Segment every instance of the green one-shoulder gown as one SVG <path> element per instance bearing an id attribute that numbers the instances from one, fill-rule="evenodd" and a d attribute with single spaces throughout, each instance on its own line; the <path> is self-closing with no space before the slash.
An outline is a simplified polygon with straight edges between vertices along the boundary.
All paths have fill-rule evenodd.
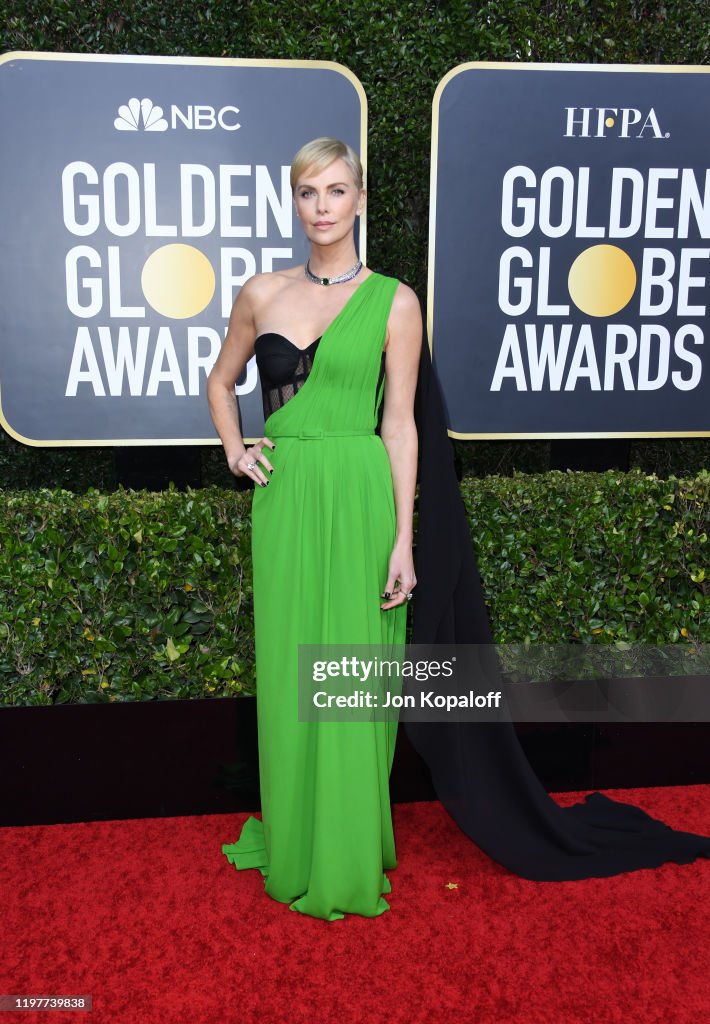
<path id="1" fill-rule="evenodd" d="M 390 908 L 383 895 L 392 891 L 385 870 L 397 867 L 388 788 L 398 721 L 304 721 L 298 717 L 298 644 L 405 644 L 406 603 L 383 612 L 380 607 L 397 526 L 390 457 L 375 430 L 384 388 L 378 379 L 388 317 L 398 281 L 373 272 L 357 288 L 321 337 L 308 377 L 294 396 L 267 418 L 263 433 L 277 445 L 268 455 L 274 468 L 268 486 L 254 488 L 252 511 L 252 541 L 261 817 L 249 816 L 237 841 L 221 848 L 236 869 L 257 868 L 263 874 L 266 894 L 302 913 L 331 921 L 350 913 L 373 917 Z"/>

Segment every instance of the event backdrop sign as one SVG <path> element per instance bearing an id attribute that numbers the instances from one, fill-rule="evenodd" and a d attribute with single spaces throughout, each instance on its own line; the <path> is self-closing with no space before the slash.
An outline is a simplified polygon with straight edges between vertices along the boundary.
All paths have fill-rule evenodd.
<path id="1" fill-rule="evenodd" d="M 202 444 L 217 440 L 207 409 L 205 381 L 220 349 L 234 298 L 249 276 L 299 262 L 308 254 L 304 234 L 295 229 L 288 168 L 298 147 L 315 136 L 336 135 L 366 156 L 366 101 L 360 82 L 343 66 L 328 62 L 12 53 L 0 57 L 0 129 L 4 146 L 0 166 L 0 400 L 0 423 L 17 439 L 35 445 Z M 251 359 L 237 385 L 244 437 L 252 440 L 263 433 L 263 414 L 255 360 Z M 360 232 L 360 253 L 365 251 L 364 224 Z"/>
<path id="2" fill-rule="evenodd" d="M 453 69 L 438 85 L 433 106 L 428 326 L 434 364 L 442 384 L 450 434 L 465 438 L 626 437 L 710 434 L 710 345 L 708 312 L 710 268 L 710 177 L 707 126 L 710 122 L 709 68 L 469 63 Z"/>

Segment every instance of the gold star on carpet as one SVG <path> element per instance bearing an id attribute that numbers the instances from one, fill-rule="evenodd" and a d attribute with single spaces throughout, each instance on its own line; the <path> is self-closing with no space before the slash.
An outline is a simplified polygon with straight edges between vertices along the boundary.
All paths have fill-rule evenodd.
<path id="1" fill-rule="evenodd" d="M 449 882 L 444 886 L 450 890 L 459 888 L 458 887 L 458 883 Z"/>

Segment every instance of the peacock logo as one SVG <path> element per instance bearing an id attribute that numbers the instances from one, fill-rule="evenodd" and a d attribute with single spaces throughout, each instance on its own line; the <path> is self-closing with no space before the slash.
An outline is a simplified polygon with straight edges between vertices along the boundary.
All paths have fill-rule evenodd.
<path id="1" fill-rule="evenodd" d="M 162 107 L 153 104 L 152 100 L 148 98 L 131 98 L 127 103 L 118 107 L 118 115 L 114 121 L 114 127 L 121 131 L 167 131 L 168 123 L 164 116 Z"/>
<path id="2" fill-rule="evenodd" d="M 237 119 L 240 112 L 239 108 L 230 104 L 219 108 L 203 104 L 188 105 L 182 109 L 173 103 L 167 111 L 170 120 L 165 116 L 163 108 L 148 98 L 133 98 L 118 108 L 118 115 L 114 121 L 114 127 L 121 131 L 162 131 L 181 129 L 206 131 L 218 129 L 231 132 L 239 130 L 242 126 Z"/>

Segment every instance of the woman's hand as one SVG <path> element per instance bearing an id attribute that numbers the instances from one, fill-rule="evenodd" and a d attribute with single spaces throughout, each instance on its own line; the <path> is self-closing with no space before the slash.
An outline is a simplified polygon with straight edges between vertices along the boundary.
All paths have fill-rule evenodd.
<path id="1" fill-rule="evenodd" d="M 272 449 L 276 446 L 269 438 L 263 437 L 252 446 L 246 449 L 236 457 L 228 457 L 227 462 L 232 473 L 237 477 L 248 476 L 261 486 L 266 486 L 269 481 L 262 470 L 261 465 L 270 472 L 274 470 L 268 458 L 263 453 L 263 447 Z"/>
<path id="2" fill-rule="evenodd" d="M 394 546 L 389 563 L 388 576 L 384 592 L 381 596 L 388 599 L 380 606 L 383 611 L 408 602 L 408 596 L 416 585 L 416 580 L 411 543 L 403 541 L 397 541 Z"/>

